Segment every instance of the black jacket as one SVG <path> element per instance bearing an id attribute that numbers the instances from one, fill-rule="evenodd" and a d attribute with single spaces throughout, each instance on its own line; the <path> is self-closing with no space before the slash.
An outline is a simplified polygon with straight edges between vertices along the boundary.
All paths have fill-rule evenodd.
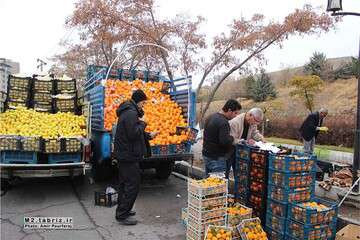
<path id="1" fill-rule="evenodd" d="M 234 138 L 230 134 L 230 126 L 228 121 L 223 114 L 217 113 L 213 113 L 215 114 L 210 115 L 205 122 L 204 128 L 203 139 L 203 147 L 202 154 L 207 157 L 212 158 L 224 157 L 228 155 L 231 151 Z"/>
<path id="2" fill-rule="evenodd" d="M 145 132 L 146 124 L 142 121 L 138 119 L 143 116 L 143 112 L 139 109 L 134 101 L 130 100 L 125 102 L 121 104 L 117 110 L 117 115 L 119 118 L 116 129 L 115 137 L 114 142 L 114 156 L 118 161 L 127 162 L 134 162 L 142 160 L 144 156 L 149 156 L 150 146 L 148 140 L 150 139 L 150 135 Z"/>
<path id="3" fill-rule="evenodd" d="M 309 141 L 314 137 L 316 138 L 319 132 L 316 128 L 321 126 L 323 120 L 321 119 L 320 118 L 319 112 L 310 113 L 303 123 L 299 130 L 301 135 L 304 140 Z"/>

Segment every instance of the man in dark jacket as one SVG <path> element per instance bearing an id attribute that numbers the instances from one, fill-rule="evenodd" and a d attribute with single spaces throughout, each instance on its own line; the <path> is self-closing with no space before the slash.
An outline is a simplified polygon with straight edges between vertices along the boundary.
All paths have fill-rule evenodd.
<path id="1" fill-rule="evenodd" d="M 322 127 L 323 119 L 327 116 L 328 112 L 328 110 L 324 108 L 322 108 L 317 112 L 316 112 L 309 114 L 307 118 L 305 120 L 300 128 L 300 133 L 303 139 L 304 145 L 304 150 L 305 154 L 312 154 L 314 149 L 315 141 L 318 135 L 319 131 L 326 131 L 329 129 L 326 127 Z"/>
<path id="2" fill-rule="evenodd" d="M 232 146 L 234 139 L 230 134 L 230 126 L 228 121 L 232 119 L 238 115 L 241 109 L 241 106 L 239 102 L 233 99 L 229 99 L 225 104 L 220 112 L 215 113 L 211 115 L 206 119 L 204 127 L 203 140 L 203 148 L 202 152 L 205 165 L 205 170 L 206 174 L 213 172 L 221 172 L 225 173 L 226 170 L 227 160 L 229 156 L 230 158 Z"/>
<path id="3" fill-rule="evenodd" d="M 120 186 L 118 196 L 118 205 L 116 209 L 116 216 L 117 221 L 124 225 L 133 225 L 137 224 L 137 221 L 130 217 L 135 215 L 135 213 L 132 209 L 138 193 L 140 185 L 140 174 L 139 161 L 142 160 L 147 151 L 146 146 L 146 141 L 156 136 L 156 133 L 146 133 L 145 130 L 146 124 L 141 119 L 144 114 L 142 108 L 147 98 L 145 94 L 142 90 L 137 90 L 132 94 L 132 99 L 121 104 L 117 110 L 117 115 L 119 118 L 116 129 L 114 144 L 114 156 L 118 162 Z"/>

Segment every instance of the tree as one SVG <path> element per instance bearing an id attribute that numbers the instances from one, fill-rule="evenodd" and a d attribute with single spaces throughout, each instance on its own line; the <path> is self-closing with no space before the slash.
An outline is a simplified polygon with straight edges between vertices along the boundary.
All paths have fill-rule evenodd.
<path id="1" fill-rule="evenodd" d="M 255 87 L 256 82 L 254 77 L 255 76 L 252 75 L 248 76 L 245 80 L 246 97 L 248 98 L 252 98 L 253 96 L 253 91 Z"/>
<path id="2" fill-rule="evenodd" d="M 261 102 L 266 100 L 269 98 L 275 98 L 277 94 L 274 85 L 271 83 L 270 78 L 267 74 L 266 74 L 264 69 L 261 70 L 261 74 L 260 76 L 255 83 L 255 84 L 252 90 L 252 98 L 257 102 Z"/>
<path id="3" fill-rule="evenodd" d="M 314 98 L 316 94 L 320 92 L 323 85 L 323 80 L 319 77 L 315 75 L 308 75 L 306 76 L 296 76 L 291 79 L 289 83 L 293 88 L 295 89 L 290 92 L 290 96 L 297 98 L 303 101 L 306 108 L 311 112 L 313 111 L 314 107 Z"/>
<path id="4" fill-rule="evenodd" d="M 327 80 L 333 79 L 333 73 L 332 68 L 328 62 L 327 61 L 326 55 L 323 53 L 318 52 L 314 52 L 312 57 L 310 59 L 309 63 L 304 66 L 304 73 L 307 75 L 314 75 L 318 76 L 322 79 Z"/>
<path id="5" fill-rule="evenodd" d="M 212 71 L 223 67 L 227 69 L 226 73 L 222 75 L 220 81 L 213 87 L 206 104 L 202 111 L 200 121 L 202 121 L 216 92 L 222 83 L 233 73 L 241 69 L 251 61 L 263 62 L 264 58 L 263 51 L 272 45 L 276 44 L 281 47 L 283 42 L 292 35 L 302 36 L 317 33 L 326 32 L 333 28 L 337 19 L 333 20 L 330 16 L 324 13 L 318 13 L 309 5 L 305 5 L 303 9 L 297 9 L 286 17 L 283 22 L 265 22 L 265 16 L 256 13 L 249 21 L 243 18 L 234 20 L 231 26 L 228 34 L 223 33 L 215 37 L 213 43 L 214 50 L 213 51 L 211 61 L 205 64 L 201 80 L 197 90 L 198 93 L 202 85 L 205 80 Z M 240 58 L 237 56 L 244 56 L 246 57 Z"/>
<path id="6" fill-rule="evenodd" d="M 165 19 L 158 16 L 156 7 L 153 0 L 140 0 L 136 1 L 124 0 L 80 0 L 76 3 L 74 13 L 66 20 L 66 26 L 79 31 L 81 46 L 98 45 L 101 51 L 100 64 L 105 65 L 109 65 L 119 53 L 121 48 L 125 46 L 131 46 L 141 43 L 149 43 L 157 45 L 167 49 L 175 54 L 176 58 L 181 60 L 180 65 L 163 49 L 151 46 L 139 47 L 123 53 L 124 57 L 118 65 L 122 66 L 150 68 L 158 70 L 164 66 L 169 78 L 172 79 L 176 68 L 178 67 L 187 75 L 198 67 L 197 61 L 198 51 L 206 47 L 205 43 L 204 36 L 198 32 L 200 24 L 205 20 L 200 16 L 193 20 L 186 16 L 178 15 L 170 19 Z M 90 55 L 86 58 L 90 60 L 99 56 L 97 55 Z M 63 56 L 59 55 L 58 59 L 61 63 Z M 70 54 L 71 50 L 71 45 L 68 52 L 63 55 Z"/>

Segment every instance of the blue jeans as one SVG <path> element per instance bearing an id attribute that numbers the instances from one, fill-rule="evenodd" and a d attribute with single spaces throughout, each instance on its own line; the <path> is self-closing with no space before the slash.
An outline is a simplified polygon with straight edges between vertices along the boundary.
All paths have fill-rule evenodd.
<path id="1" fill-rule="evenodd" d="M 210 173 L 218 172 L 222 172 L 224 173 L 226 172 L 227 164 L 227 158 L 225 157 L 211 158 L 204 156 L 203 157 L 205 164 L 205 172 L 207 176 Z"/>

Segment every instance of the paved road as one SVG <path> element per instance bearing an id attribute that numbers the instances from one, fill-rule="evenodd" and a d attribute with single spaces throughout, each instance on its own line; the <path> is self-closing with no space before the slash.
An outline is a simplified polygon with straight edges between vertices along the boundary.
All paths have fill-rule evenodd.
<path id="1" fill-rule="evenodd" d="M 53 240 L 83 240 L 113 239 L 120 240 L 150 239 L 159 240 L 172 239 L 176 240 L 185 239 L 185 229 L 180 223 L 181 208 L 185 206 L 187 201 L 186 182 L 173 176 L 167 181 L 161 181 L 154 179 L 153 173 L 147 173 L 143 175 L 141 190 L 135 208 L 139 224 L 135 226 L 120 226 L 114 218 L 115 207 L 110 208 L 94 206 L 94 191 L 105 188 L 108 183 L 104 182 L 91 185 L 87 181 L 83 184 L 77 184 L 65 178 L 49 179 L 37 179 L 27 180 L 16 186 L 1 198 L 1 239 L 12 240 L 36 240 L 40 239 Z M 30 230 L 22 228 L 24 216 L 72 216 L 74 223 L 74 230 Z"/>

